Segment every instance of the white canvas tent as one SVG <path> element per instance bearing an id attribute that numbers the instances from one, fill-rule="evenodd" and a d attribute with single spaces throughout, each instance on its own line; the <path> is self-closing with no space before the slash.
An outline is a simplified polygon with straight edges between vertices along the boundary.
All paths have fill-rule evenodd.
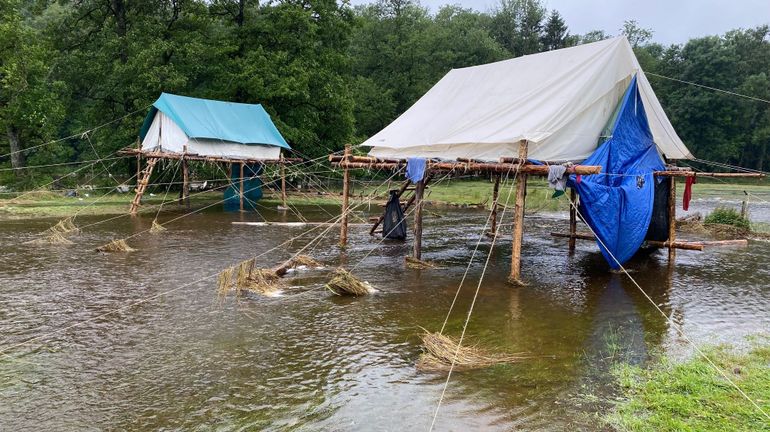
<path id="1" fill-rule="evenodd" d="M 372 147 L 368 155 L 381 158 L 423 157 L 445 159 L 466 158 L 497 162 L 500 157 L 516 157 L 521 140 L 528 141 L 528 158 L 546 161 L 582 161 L 595 150 L 624 92 L 635 74 L 652 133 L 660 153 L 669 159 L 688 159 L 694 157 L 676 134 L 624 36 L 598 42 L 484 65 L 452 70 L 411 107 L 384 129 L 361 144 Z"/>

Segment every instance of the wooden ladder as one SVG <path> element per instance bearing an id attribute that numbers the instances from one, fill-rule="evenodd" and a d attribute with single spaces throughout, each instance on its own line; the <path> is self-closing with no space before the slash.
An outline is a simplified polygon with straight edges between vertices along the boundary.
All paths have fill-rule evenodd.
<path id="1" fill-rule="evenodd" d="M 130 210 L 130 214 L 136 215 L 141 204 L 141 199 L 149 183 L 151 175 L 155 166 L 159 159 L 157 158 L 148 158 L 144 169 L 140 173 L 137 180 L 137 186 L 135 190 L 135 196 L 131 203 Z"/>

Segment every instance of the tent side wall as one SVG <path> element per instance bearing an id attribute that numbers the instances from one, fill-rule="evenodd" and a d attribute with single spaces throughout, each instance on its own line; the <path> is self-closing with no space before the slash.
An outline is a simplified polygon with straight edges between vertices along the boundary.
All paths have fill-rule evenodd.
<path id="1" fill-rule="evenodd" d="M 184 153 L 186 148 L 187 153 L 203 156 L 220 157 L 238 159 L 279 159 L 281 148 L 276 146 L 260 145 L 248 145 L 220 140 L 189 138 L 175 122 L 161 111 L 157 111 L 144 139 L 141 147 L 143 151 L 162 150 L 166 152 L 177 153 Z"/>

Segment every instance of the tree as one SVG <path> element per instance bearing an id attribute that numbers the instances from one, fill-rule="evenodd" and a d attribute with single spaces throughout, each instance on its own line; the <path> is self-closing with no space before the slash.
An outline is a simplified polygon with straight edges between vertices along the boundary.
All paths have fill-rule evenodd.
<path id="1" fill-rule="evenodd" d="M 526 55 L 542 51 L 541 38 L 546 10 L 539 0 L 501 0 L 500 5 L 493 13 L 490 25 L 490 33 L 494 39 L 514 56 Z"/>
<path id="2" fill-rule="evenodd" d="M 570 37 L 567 26 L 558 11 L 552 10 L 546 22 L 541 40 L 542 45 L 545 50 L 553 50 L 566 47 L 570 41 Z"/>
<path id="3" fill-rule="evenodd" d="M 608 34 L 602 30 L 593 30 L 579 36 L 579 43 L 582 44 L 592 43 L 611 38 L 612 36 Z"/>
<path id="4" fill-rule="evenodd" d="M 626 20 L 620 30 L 621 34 L 625 35 L 632 47 L 636 48 L 646 44 L 651 41 L 654 32 L 650 29 L 640 27 L 636 20 Z"/>
<path id="5" fill-rule="evenodd" d="M 55 54 L 47 40 L 27 21 L 23 19 L 20 4 L 14 0 L 1 0 L 0 15 L 0 126 L 7 136 L 11 164 L 17 177 L 21 176 L 21 170 L 26 164 L 26 148 L 45 141 L 55 135 L 63 117 L 63 107 L 59 100 L 64 91 L 64 84 L 51 76 Z"/>

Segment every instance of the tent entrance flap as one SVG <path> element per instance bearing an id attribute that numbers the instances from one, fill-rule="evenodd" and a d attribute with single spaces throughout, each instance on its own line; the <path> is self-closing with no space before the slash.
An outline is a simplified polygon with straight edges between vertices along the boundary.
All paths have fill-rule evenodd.
<path id="1" fill-rule="evenodd" d="M 620 103 L 620 108 L 610 136 L 583 164 L 603 166 L 602 173 L 579 179 L 573 175 L 569 179 L 570 186 L 576 188 L 580 196 L 582 216 L 595 233 L 600 250 L 612 268 L 617 268 L 633 256 L 645 240 L 652 216 L 655 193 L 655 182 L 654 171 L 664 169 L 664 165 L 657 151 L 652 135 L 637 84 L 637 80 L 634 76 Z"/>

